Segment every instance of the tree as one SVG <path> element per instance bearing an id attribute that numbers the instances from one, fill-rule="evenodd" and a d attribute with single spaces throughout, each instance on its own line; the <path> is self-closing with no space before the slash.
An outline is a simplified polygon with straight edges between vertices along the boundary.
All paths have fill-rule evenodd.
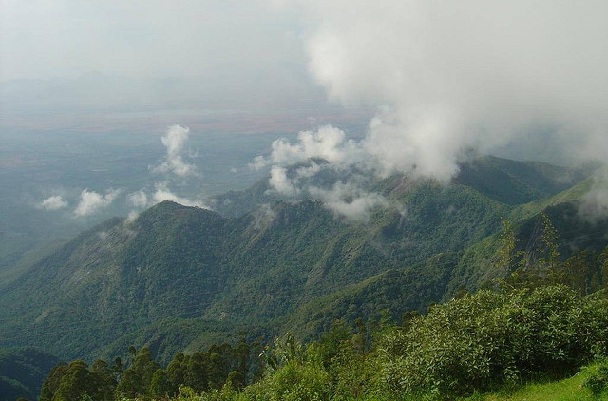
<path id="1" fill-rule="evenodd" d="M 158 363 L 153 360 L 151 354 L 148 349 L 144 347 L 135 354 L 133 362 L 122 374 L 116 388 L 116 392 L 121 395 L 132 398 L 149 395 L 150 386 L 155 372 L 160 369 Z M 129 353 L 133 354 L 131 348 Z"/>
<path id="2" fill-rule="evenodd" d="M 154 397 L 161 397 L 166 396 L 173 395 L 173 385 L 169 379 L 166 372 L 161 369 L 155 371 L 152 377 L 149 388 L 149 394 Z"/>
<path id="3" fill-rule="evenodd" d="M 91 373 L 96 382 L 99 395 L 102 397 L 101 400 L 113 400 L 114 393 L 117 383 L 117 376 L 116 371 L 112 368 L 103 360 L 96 360 L 91 367 Z"/>
<path id="4" fill-rule="evenodd" d="M 100 381 L 97 375 L 89 371 L 87 364 L 81 360 L 76 360 L 69 363 L 60 379 L 59 384 L 51 399 L 53 401 L 67 401 L 78 400 L 85 396 L 88 396 L 96 400 L 104 400 L 103 391 L 99 389 Z"/>
<path id="5" fill-rule="evenodd" d="M 40 401 L 52 401 L 53 398 L 58 389 L 62 379 L 67 369 L 67 365 L 63 364 L 59 364 L 52 368 L 52 369 L 47 376 L 42 386 L 40 398 Z"/>

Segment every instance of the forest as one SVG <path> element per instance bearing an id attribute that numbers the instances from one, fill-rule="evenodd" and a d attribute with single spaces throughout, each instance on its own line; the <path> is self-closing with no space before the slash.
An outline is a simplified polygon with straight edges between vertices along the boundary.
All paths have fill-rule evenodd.
<path id="1" fill-rule="evenodd" d="M 294 333 L 288 333 L 266 342 L 260 339 L 249 340 L 244 332 L 238 342 L 213 345 L 204 352 L 177 353 L 165 367 L 156 362 L 148 348 L 130 348 L 124 360 L 119 357 L 112 361 L 98 360 L 89 365 L 81 359 L 56 365 L 43 383 L 40 401 L 97 400 L 392 400 L 441 400 L 468 399 L 483 400 L 486 394 L 510 394 L 531 383 L 551 383 L 571 377 L 582 369 L 585 373 L 571 399 L 598 399 L 608 388 L 608 298 L 605 293 L 608 282 L 608 247 L 597 253 L 584 251 L 561 261 L 550 222 L 546 218 L 542 238 L 545 250 L 531 258 L 515 246 L 512 231 L 508 223 L 504 222 L 500 248 L 495 263 L 506 265 L 513 272 L 474 292 L 462 291 L 446 302 L 429 306 L 427 313 L 407 312 L 397 322 L 387 312 L 354 321 L 338 319 L 314 341 L 303 341 Z"/>

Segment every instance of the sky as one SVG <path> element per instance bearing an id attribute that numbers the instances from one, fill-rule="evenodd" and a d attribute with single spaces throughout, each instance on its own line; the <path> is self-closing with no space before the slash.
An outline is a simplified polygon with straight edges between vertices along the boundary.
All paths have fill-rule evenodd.
<path id="1" fill-rule="evenodd" d="M 245 70 L 276 63 L 302 63 L 303 54 L 296 40 L 297 24 L 295 16 L 286 9 L 280 10 L 268 2 L 231 0 L 177 1 L 139 0 L 117 1 L 34 0 L 30 1 L 1 0 L 0 35 L 2 39 L 2 65 L 0 82 L 12 79 L 41 79 L 57 77 L 78 77 L 90 71 L 97 71 L 108 75 L 134 78 L 197 77 L 220 72 L 222 68 Z"/>
<path id="2" fill-rule="evenodd" d="M 276 190 L 295 194 L 302 190 L 297 185 L 313 171 L 302 171 L 303 176 L 287 177 L 284 153 L 299 161 L 327 155 L 336 167 L 363 162 L 380 177 L 397 171 L 447 182 L 459 173 L 458 163 L 472 153 L 506 154 L 519 159 L 535 159 L 574 164 L 605 159 L 608 149 L 608 3 L 603 0 L 534 0 L 437 2 L 425 0 L 263 0 L 147 1 L 0 0 L 1 79 L 15 100 L 22 93 L 16 79 L 72 79 L 73 85 L 86 85 L 102 77 L 121 77 L 108 87 L 121 87 L 127 103 L 155 96 L 184 107 L 202 97 L 227 107 L 232 103 L 247 108 L 273 97 L 267 107 L 280 104 L 301 107 L 294 99 L 309 98 L 319 102 L 319 94 L 330 103 L 347 107 L 369 107 L 375 110 L 363 139 L 354 142 L 346 138 L 343 128 L 333 123 L 312 130 L 304 126 L 297 142 L 277 141 L 271 154 L 257 159 L 252 166 L 270 166 Z M 336 188 L 330 195 L 316 188 L 311 191 L 333 203 L 335 193 L 345 193 L 340 199 L 359 199 L 357 189 Z M 158 81 L 151 96 L 150 87 L 132 83 L 165 78 L 159 90 Z M 91 85 L 99 99 L 115 96 Z"/>

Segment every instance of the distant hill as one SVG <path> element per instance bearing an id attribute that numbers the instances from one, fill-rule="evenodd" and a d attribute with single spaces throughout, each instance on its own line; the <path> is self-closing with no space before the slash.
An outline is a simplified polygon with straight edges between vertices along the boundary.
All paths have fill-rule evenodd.
<path id="1" fill-rule="evenodd" d="M 488 197 L 510 205 L 517 205 L 549 197 L 565 190 L 588 177 L 592 171 L 592 168 L 585 168 L 575 169 L 538 162 L 519 162 L 491 156 L 484 156 L 461 165 L 461 171 L 454 181 L 473 188 Z"/>
<path id="2" fill-rule="evenodd" d="M 212 211 L 165 201 L 143 212 L 134 222 L 115 218 L 79 235 L 58 250 L 35 263 L 0 292 L 0 347 L 37 344 L 66 359 L 110 357 L 123 354 L 130 345 L 147 346 L 165 362 L 177 351 L 197 349 L 245 331 L 249 337 L 275 335 L 289 330 L 303 337 L 312 337 L 337 317 L 369 319 L 385 310 L 396 318 L 410 310 L 424 311 L 429 304 L 447 298 L 460 290 L 476 288 L 504 272 L 494 270 L 489 260 L 496 249 L 502 219 L 518 216 L 514 224 L 521 239 L 532 234 L 528 228 L 543 210 L 556 221 L 555 226 L 569 235 L 564 250 L 585 247 L 602 248 L 607 242 L 608 225 L 591 226 L 577 218 L 575 202 L 569 197 L 566 203 L 557 202 L 560 194 L 584 180 L 590 172 L 538 163 L 523 163 L 487 157 L 462 166 L 460 176 L 449 185 L 397 176 L 370 183 L 370 189 L 382 193 L 392 204 L 407 205 L 407 213 L 392 206 L 374 209 L 368 221 L 351 221 L 335 216 L 322 202 L 306 199 L 291 201 L 273 196 L 264 180 L 245 191 L 230 193 L 218 198 Z M 596 234 L 593 241 L 582 240 L 592 231 Z"/>
<path id="3" fill-rule="evenodd" d="M 0 349 L 0 401 L 13 401 L 21 397 L 32 400 L 36 399 L 40 392 L 42 383 L 53 366 L 59 363 L 59 359 L 52 355 L 39 349 L 33 348 L 13 348 L 11 349 Z"/>

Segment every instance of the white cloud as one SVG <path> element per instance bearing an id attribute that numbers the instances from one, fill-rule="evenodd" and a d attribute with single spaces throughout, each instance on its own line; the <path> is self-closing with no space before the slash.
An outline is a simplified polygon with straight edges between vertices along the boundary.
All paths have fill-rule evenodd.
<path id="1" fill-rule="evenodd" d="M 307 161 L 313 159 L 320 159 L 337 165 L 342 164 L 349 164 L 362 161 L 365 156 L 359 144 L 351 140 L 348 140 L 344 131 L 329 125 L 319 127 L 316 131 L 303 131 L 298 133 L 296 143 L 291 143 L 285 139 L 280 139 L 273 142 L 271 155 L 267 158 L 259 156 L 255 158 L 250 167 L 258 169 L 266 165 L 273 164 L 283 166 Z"/>
<path id="2" fill-rule="evenodd" d="M 270 205 L 266 203 L 261 205 L 254 211 L 252 215 L 254 219 L 254 227 L 258 230 L 268 226 L 268 225 L 274 221 L 276 214 Z"/>
<path id="3" fill-rule="evenodd" d="M 139 217 L 139 213 L 136 211 L 130 211 L 127 216 L 126 221 L 125 219 L 125 224 L 127 224 L 127 225 L 133 222 Z"/>
<path id="4" fill-rule="evenodd" d="M 370 125 L 368 137 L 361 143 L 368 154 L 374 157 L 386 172 L 397 170 L 447 180 L 458 172 L 457 163 L 463 152 L 472 147 L 487 153 L 515 144 L 527 155 L 536 156 L 549 142 L 555 151 L 554 160 L 601 158 L 608 152 L 608 115 L 604 112 L 608 99 L 608 51 L 604 39 L 608 34 L 605 17 L 608 13 L 608 2 L 594 0 L 585 2 L 541 0 L 537 1 L 515 0 L 504 2 L 469 0 L 454 2 L 431 2 L 424 0 L 381 0 L 370 2 L 339 0 L 287 1 L 300 12 L 306 24 L 305 45 L 309 58 L 309 68 L 315 79 L 326 88 L 330 97 L 345 104 L 388 105 Z M 302 149 L 285 146 L 286 154 L 305 154 Z M 533 141 L 540 131 L 548 138 L 544 141 Z"/>
<path id="5" fill-rule="evenodd" d="M 389 206 L 389 202 L 379 194 L 366 192 L 357 186 L 351 183 L 335 182 L 331 189 L 325 189 L 313 186 L 309 188 L 311 195 L 325 203 L 329 209 L 342 216 L 352 220 L 368 220 L 372 209 L 380 206 L 385 207 Z"/>
<path id="6" fill-rule="evenodd" d="M 151 203 L 154 204 L 167 200 L 173 201 L 186 206 L 194 206 L 203 208 L 207 208 L 202 201 L 198 200 L 194 200 L 180 197 L 172 192 L 171 191 L 168 186 L 168 183 L 164 182 L 160 183 L 156 183 L 156 189 L 152 197 Z"/>
<path id="7" fill-rule="evenodd" d="M 321 166 L 318 164 L 313 162 L 311 165 L 307 166 L 298 167 L 295 171 L 297 177 L 300 178 L 309 178 L 313 177 L 321 171 Z"/>
<path id="8" fill-rule="evenodd" d="M 67 207 L 69 203 L 65 200 L 64 200 L 62 196 L 51 196 L 40 203 L 39 207 L 43 209 L 52 211 L 62 209 Z"/>
<path id="9" fill-rule="evenodd" d="M 591 221 L 595 221 L 608 218 L 608 167 L 604 167 L 603 169 L 597 171 L 590 190 L 582 198 L 579 207 L 579 212 L 582 217 Z"/>
<path id="10" fill-rule="evenodd" d="M 105 195 L 102 195 L 94 191 L 89 191 L 86 189 L 81 192 L 79 202 L 73 213 L 75 217 L 85 217 L 95 213 L 101 209 L 109 206 L 117 197 L 120 193 L 120 190 L 115 190 L 111 189 L 106 191 Z"/>
<path id="11" fill-rule="evenodd" d="M 287 176 L 287 169 L 283 167 L 279 166 L 273 166 L 271 170 L 269 182 L 272 187 L 279 193 L 283 195 L 293 197 L 297 196 L 300 192 L 299 188 L 297 188 L 294 181 Z"/>
<path id="12" fill-rule="evenodd" d="M 146 193 L 142 190 L 129 194 L 127 198 L 132 205 L 139 208 L 143 208 L 147 206 L 148 206 L 148 197 Z"/>
<path id="13" fill-rule="evenodd" d="M 165 161 L 153 168 L 153 171 L 164 173 L 172 173 L 180 177 L 184 177 L 196 174 L 196 166 L 192 164 L 184 162 L 181 154 L 185 145 L 188 140 L 189 132 L 189 128 L 180 126 L 176 124 L 169 127 L 161 138 L 161 141 L 166 148 L 166 154 Z"/>
<path id="14" fill-rule="evenodd" d="M 273 142 L 271 154 L 267 158 L 257 157 L 251 167 L 256 168 L 267 165 L 272 165 L 269 181 L 270 187 L 283 196 L 294 197 L 308 196 L 323 201 L 326 206 L 337 214 L 352 220 L 366 220 L 374 207 L 382 205 L 387 206 L 388 202 L 380 195 L 366 192 L 356 183 L 365 179 L 347 170 L 355 166 L 364 166 L 376 171 L 375 166 L 380 166 L 379 156 L 368 151 L 366 142 L 357 142 L 347 139 L 346 132 L 331 126 L 322 126 L 318 130 L 299 132 L 296 143 L 291 143 L 284 139 Z M 350 176 L 349 183 L 335 182 L 328 188 L 326 183 L 319 187 L 315 178 L 324 170 L 339 170 Z M 374 175 L 369 170 L 367 175 Z M 298 162 L 305 165 L 298 166 Z"/>

